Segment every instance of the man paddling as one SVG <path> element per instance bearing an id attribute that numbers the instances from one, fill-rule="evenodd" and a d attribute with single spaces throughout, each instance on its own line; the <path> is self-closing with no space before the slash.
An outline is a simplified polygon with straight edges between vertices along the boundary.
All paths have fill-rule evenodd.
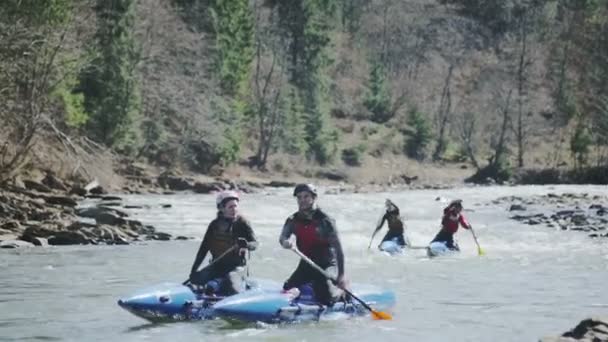
<path id="1" fill-rule="evenodd" d="M 404 229 L 405 227 L 401 218 L 399 209 L 390 199 L 386 199 L 385 206 L 386 206 L 386 210 L 371 237 L 370 247 L 374 237 L 381 229 L 386 221 L 388 226 L 388 231 L 382 240 L 382 242 L 395 240 L 395 241 L 401 248 L 407 245 L 406 241 L 404 237 Z"/>
<path id="2" fill-rule="evenodd" d="M 237 267 L 245 265 L 246 261 L 245 256 L 246 252 L 255 250 L 258 245 L 252 228 L 248 221 L 242 216 L 238 214 L 239 195 L 234 191 L 221 191 L 215 201 L 218 209 L 217 217 L 209 225 L 192 266 L 190 276 L 190 283 L 205 287 L 205 294 L 211 294 L 221 292 L 225 295 L 230 295 L 240 291 L 242 277 L 237 271 Z M 197 270 L 209 251 L 212 257 L 211 264 L 199 271 Z"/>
<path id="3" fill-rule="evenodd" d="M 283 289 L 287 290 L 311 283 L 316 297 L 319 302 L 326 305 L 332 305 L 340 295 L 338 288 L 345 289 L 344 262 L 344 256 L 334 221 L 324 212 L 316 206 L 317 190 L 312 184 L 300 184 L 295 187 L 293 194 L 297 199 L 298 211 L 287 218 L 280 235 L 279 242 L 285 249 L 292 249 L 292 244 L 289 239 L 292 234 L 296 236 L 296 245 L 299 250 L 325 271 L 329 275 L 336 280 L 335 285 L 324 275 L 303 260 L 300 261 L 296 269 L 283 285 Z"/>

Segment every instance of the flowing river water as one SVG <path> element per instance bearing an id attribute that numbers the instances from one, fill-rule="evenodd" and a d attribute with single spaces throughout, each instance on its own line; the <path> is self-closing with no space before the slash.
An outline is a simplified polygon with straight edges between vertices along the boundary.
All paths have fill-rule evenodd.
<path id="1" fill-rule="evenodd" d="M 220 320 L 151 325 L 118 307 L 116 301 L 140 288 L 167 281 L 180 282 L 186 278 L 207 225 L 215 214 L 213 196 L 188 194 L 166 195 L 122 195 L 124 204 L 141 205 L 146 208 L 127 210 L 132 217 L 174 235 L 197 236 L 198 240 L 143 243 L 129 246 L 78 246 L 0 250 L 0 341 L 206 341 L 227 340 L 317 341 L 321 339 L 335 341 L 536 341 L 542 336 L 557 335 L 571 328 L 584 317 L 608 314 L 608 239 L 593 240 L 582 232 L 560 231 L 540 226 L 527 226 L 510 219 L 506 204 L 491 204 L 492 200 L 502 196 L 528 196 L 552 193 L 587 193 L 607 197 L 606 186 L 519 186 L 515 187 L 468 187 L 445 190 L 424 190 L 361 194 L 320 194 L 319 205 L 335 218 L 345 250 L 347 277 L 353 282 L 378 284 L 395 290 L 397 300 L 392 321 L 374 321 L 367 317 L 287 325 L 262 325 L 235 327 Z M 471 234 L 460 229 L 457 236 L 462 252 L 457 256 L 429 259 L 422 250 L 411 250 L 402 256 L 390 257 L 374 249 L 366 250 L 371 234 L 382 213 L 385 198 L 393 199 L 406 219 L 407 234 L 413 245 L 426 245 L 437 231 L 445 202 L 436 198 L 463 199 L 467 218 L 473 225 L 486 255 L 478 256 Z M 297 208 L 289 189 L 268 189 L 260 194 L 244 194 L 240 209 L 253 225 L 261 245 L 250 261 L 251 276 L 283 281 L 296 266 L 298 258 L 278 245 L 278 236 L 285 219 Z M 529 206 L 529 212 L 551 209 Z M 385 231 L 385 227 L 373 243 L 376 247 Z M 162 209 L 160 204 L 172 204 L 171 208 Z"/>

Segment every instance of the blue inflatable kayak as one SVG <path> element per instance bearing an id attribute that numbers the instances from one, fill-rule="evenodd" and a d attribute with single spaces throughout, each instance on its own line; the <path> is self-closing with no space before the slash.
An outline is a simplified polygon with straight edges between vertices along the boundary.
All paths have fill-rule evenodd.
<path id="1" fill-rule="evenodd" d="M 228 297 L 214 296 L 207 296 L 201 293 L 194 291 L 191 287 L 175 283 L 164 283 L 142 289 L 127 297 L 118 300 L 118 305 L 124 309 L 139 317 L 152 322 L 162 322 L 186 320 L 198 320 L 214 318 L 213 305 L 219 301 Z M 276 282 L 265 280 L 248 280 L 243 292 L 254 291 L 257 293 L 268 291 L 275 293 L 282 288 L 280 284 Z"/>
<path id="2" fill-rule="evenodd" d="M 342 314 L 347 317 L 370 314 L 358 301 L 350 301 L 338 302 L 331 306 L 322 305 L 315 301 L 313 297 L 302 294 L 298 295 L 290 292 L 257 290 L 251 290 L 218 301 L 213 307 L 214 315 L 229 321 L 278 323 L 317 320 L 324 316 L 335 314 Z M 368 285 L 356 284 L 351 287 L 352 292 L 375 310 L 383 310 L 390 309 L 395 303 L 395 294 L 391 291 Z"/>
<path id="3" fill-rule="evenodd" d="M 392 239 L 394 240 L 384 241 L 380 244 L 378 248 L 382 251 L 389 254 L 390 255 L 396 255 L 402 253 L 408 247 L 398 244 L 397 239 Z"/>
<path id="4" fill-rule="evenodd" d="M 457 253 L 459 252 L 459 249 L 455 248 L 449 248 L 445 242 L 437 241 L 429 244 L 427 248 L 427 255 L 430 257 L 442 256 Z"/>

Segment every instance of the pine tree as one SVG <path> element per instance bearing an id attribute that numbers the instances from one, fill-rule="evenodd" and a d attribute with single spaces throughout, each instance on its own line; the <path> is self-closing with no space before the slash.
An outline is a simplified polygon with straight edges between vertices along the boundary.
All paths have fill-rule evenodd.
<path id="1" fill-rule="evenodd" d="M 372 121 L 379 123 L 383 123 L 389 120 L 392 116 L 390 109 L 391 103 L 390 92 L 388 91 L 388 87 L 385 68 L 379 61 L 373 61 L 371 66 L 369 83 L 368 88 L 368 92 L 364 100 L 365 107 L 373 114 Z"/>
<path id="2" fill-rule="evenodd" d="M 134 0 L 97 0 L 96 12 L 98 20 L 96 35 L 96 45 L 92 52 L 93 57 L 91 63 L 81 76 L 81 82 L 82 91 L 85 97 L 85 108 L 92 115 L 87 127 L 95 138 L 110 146 L 127 146 L 127 139 L 132 131 L 134 118 L 138 113 L 140 104 L 137 79 L 134 73 L 138 58 L 138 54 L 133 36 L 134 26 Z"/>
<path id="3" fill-rule="evenodd" d="M 254 51 L 253 47 L 254 29 L 253 17 L 248 0 L 215 0 L 212 6 L 212 13 L 218 51 L 219 74 L 223 90 L 229 95 L 234 95 L 244 86 L 249 77 L 250 65 L 253 59 Z"/>

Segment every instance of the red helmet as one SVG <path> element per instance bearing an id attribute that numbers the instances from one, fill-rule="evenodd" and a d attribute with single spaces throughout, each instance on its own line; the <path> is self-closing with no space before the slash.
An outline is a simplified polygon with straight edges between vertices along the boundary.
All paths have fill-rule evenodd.
<path id="1" fill-rule="evenodd" d="M 310 184 L 297 184 L 295 188 L 293 194 L 293 196 L 297 196 L 297 194 L 303 191 L 307 191 L 309 192 L 314 196 L 312 197 L 317 197 L 317 191 L 314 185 Z"/>
<path id="2" fill-rule="evenodd" d="M 219 210 L 225 203 L 231 200 L 235 200 L 239 201 L 240 200 L 239 195 L 236 191 L 228 190 L 224 190 L 226 191 L 222 191 L 217 195 L 216 200 L 216 204 Z"/>

